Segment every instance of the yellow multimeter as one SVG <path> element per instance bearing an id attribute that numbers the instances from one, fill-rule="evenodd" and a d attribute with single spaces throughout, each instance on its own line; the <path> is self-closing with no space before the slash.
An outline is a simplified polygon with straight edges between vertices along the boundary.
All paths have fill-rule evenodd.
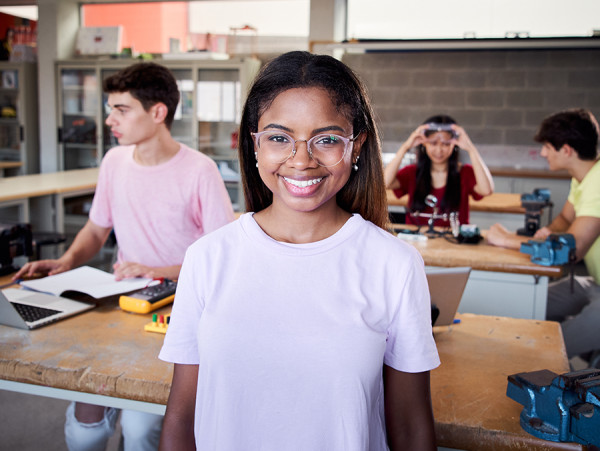
<path id="1" fill-rule="evenodd" d="M 165 279 L 161 283 L 144 288 L 136 292 L 120 296 L 119 305 L 122 310 L 137 313 L 148 313 L 173 302 L 176 289 L 177 283 L 169 279 Z"/>

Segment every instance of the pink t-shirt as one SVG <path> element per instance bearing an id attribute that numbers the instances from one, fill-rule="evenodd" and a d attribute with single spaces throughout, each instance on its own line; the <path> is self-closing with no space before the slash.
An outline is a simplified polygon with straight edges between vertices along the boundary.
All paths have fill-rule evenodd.
<path id="1" fill-rule="evenodd" d="M 118 262 L 134 262 L 153 267 L 181 265 L 187 247 L 203 235 L 218 228 L 234 219 L 232 205 L 216 164 L 204 154 L 182 145 L 179 152 L 167 162 L 154 166 L 142 166 L 134 161 L 133 154 L 135 146 L 119 146 L 108 151 L 102 161 L 98 182 L 90 213 L 90 220 L 99 226 L 114 228 L 119 248 Z"/>
<path id="2" fill-rule="evenodd" d="M 189 248 L 181 272 L 169 327 L 159 358 L 175 363 L 199 365 L 195 418 L 195 436 L 198 449 L 227 451 L 266 450 L 387 451 L 383 399 L 382 367 L 384 363 L 400 371 L 411 372 L 427 371 L 440 364 L 432 332 L 429 292 L 422 259 L 417 250 L 355 214 L 335 235 L 314 243 L 294 244 L 275 241 L 263 232 L 249 212 L 238 220 L 199 240 Z"/>

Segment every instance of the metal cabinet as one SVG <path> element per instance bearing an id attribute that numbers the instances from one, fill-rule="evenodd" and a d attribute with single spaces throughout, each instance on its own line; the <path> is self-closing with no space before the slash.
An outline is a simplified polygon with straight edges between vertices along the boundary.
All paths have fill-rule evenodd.
<path id="1" fill-rule="evenodd" d="M 260 62 L 252 58 L 226 60 L 157 60 L 172 71 L 178 83 L 181 97 L 170 132 L 176 140 L 208 155 L 215 160 L 221 172 L 235 209 L 243 209 L 243 199 L 237 157 L 237 138 L 242 105 L 246 97 L 248 87 L 260 67 Z M 63 170 L 98 166 L 106 150 L 118 144 L 105 124 L 107 112 L 104 106 L 108 97 L 102 91 L 102 80 L 136 61 L 119 59 L 115 60 L 62 61 L 57 64 L 59 119 L 60 166 Z"/>
<path id="2" fill-rule="evenodd" d="M 34 173 L 39 172 L 38 104 L 37 87 L 37 64 L 31 63 L 0 62 L 0 175 L 14 175 Z"/>
<path id="3" fill-rule="evenodd" d="M 98 73 L 96 67 L 72 67 L 68 66 L 59 69 L 59 131 L 58 135 L 61 148 L 59 154 L 59 166 L 61 170 L 78 169 L 82 168 L 95 167 L 99 164 L 102 154 L 98 151 L 99 135 L 97 131 L 98 126 L 101 101 L 100 95 L 101 89 Z"/>

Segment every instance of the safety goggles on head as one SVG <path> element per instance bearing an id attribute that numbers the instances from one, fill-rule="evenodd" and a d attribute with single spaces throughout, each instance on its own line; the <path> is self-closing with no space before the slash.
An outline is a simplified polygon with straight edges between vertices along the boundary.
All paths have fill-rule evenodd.
<path id="1" fill-rule="evenodd" d="M 429 143 L 435 144 L 436 143 L 446 144 L 450 144 L 458 138 L 458 133 L 452 128 L 452 124 L 427 123 L 427 128 L 424 132 L 425 137 Z"/>

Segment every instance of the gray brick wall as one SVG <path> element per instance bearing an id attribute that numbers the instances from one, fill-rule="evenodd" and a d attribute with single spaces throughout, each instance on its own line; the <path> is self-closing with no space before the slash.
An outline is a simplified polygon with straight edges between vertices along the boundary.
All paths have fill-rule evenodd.
<path id="1" fill-rule="evenodd" d="M 415 127 L 429 116 L 440 113 L 450 114 L 465 128 L 484 156 L 489 165 L 506 166 L 506 161 L 516 162 L 520 167 L 540 167 L 545 161 L 531 157 L 531 150 L 539 147 L 532 139 L 541 120 L 546 116 L 561 109 L 577 107 L 589 108 L 600 119 L 600 49 L 542 49 L 538 50 L 475 50 L 367 53 L 344 55 L 343 61 L 355 70 L 367 84 L 382 132 L 384 152 L 393 152 Z"/>

